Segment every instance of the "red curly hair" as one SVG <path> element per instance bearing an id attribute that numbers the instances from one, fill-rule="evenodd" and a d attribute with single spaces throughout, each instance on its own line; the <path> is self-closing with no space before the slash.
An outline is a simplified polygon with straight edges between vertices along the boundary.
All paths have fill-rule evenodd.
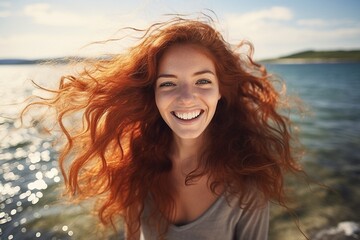
<path id="1" fill-rule="evenodd" d="M 280 94 L 273 85 L 273 77 L 267 73 L 265 68 L 252 60 L 252 44 L 244 42 L 234 47 L 225 41 L 213 25 L 213 21 L 191 20 L 177 17 L 167 22 L 155 24 L 145 31 L 138 44 L 127 51 L 104 60 L 99 60 L 83 71 L 75 76 L 64 76 L 61 80 L 59 89 L 54 92 L 54 98 L 37 102 L 56 108 L 58 122 L 67 139 L 67 143 L 60 155 L 60 164 L 67 189 L 72 196 L 78 199 L 84 199 L 97 196 L 101 199 L 98 211 L 101 222 L 112 225 L 119 215 L 124 217 L 126 225 L 136 226 L 130 234 L 134 234 L 140 225 L 140 218 L 146 197 L 151 194 L 154 205 L 165 217 L 170 216 L 173 208 L 172 192 L 168 179 L 172 164 L 168 151 L 173 140 L 171 130 L 162 119 L 155 103 L 154 88 L 160 58 L 169 47 L 175 44 L 189 43 L 199 45 L 210 53 L 215 64 L 221 96 L 213 119 L 208 127 L 209 135 L 200 160 L 201 167 L 190 173 L 186 179 L 188 183 L 207 173 L 213 180 L 210 187 L 214 193 L 217 185 L 225 186 L 226 191 L 241 198 L 249 193 L 254 185 L 261 193 L 265 201 L 272 200 L 286 207 L 286 198 L 284 188 L 284 173 L 301 171 L 292 152 L 290 123 L 287 117 L 280 114 Z M 78 122 L 66 123 L 67 117 L 79 114 Z M 245 45 L 250 49 L 248 54 L 239 53 L 239 49 Z"/>

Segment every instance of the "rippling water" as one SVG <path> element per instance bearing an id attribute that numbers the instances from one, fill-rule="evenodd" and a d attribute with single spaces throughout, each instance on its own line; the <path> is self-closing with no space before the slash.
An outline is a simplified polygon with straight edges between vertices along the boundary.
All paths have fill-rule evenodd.
<path id="1" fill-rule="evenodd" d="M 40 66 L 30 65 L 28 66 L 0 66 L 0 94 L 1 98 L 0 109 L 0 228 L 0 239 L 85 239 L 93 233 L 91 229 L 96 229 L 96 226 L 88 226 L 94 223 L 90 215 L 84 207 L 77 205 L 67 205 L 61 198 L 62 188 L 62 180 L 57 161 L 57 147 L 53 146 L 54 136 L 50 136 L 43 132 L 41 127 L 23 128 L 18 118 L 19 111 L 24 107 L 23 101 L 32 94 L 38 94 L 31 83 L 32 79 L 43 86 L 54 87 L 60 76 L 70 70 L 63 66 Z M 25 117 L 24 121 L 27 125 L 33 120 Z"/>
<path id="2" fill-rule="evenodd" d="M 49 87 L 54 87 L 59 77 L 68 70 L 63 66 L 43 66 L 29 65 L 27 66 L 0 66 L 0 194 L 0 239 L 97 239 L 95 222 L 84 205 L 66 205 L 60 196 L 62 181 L 57 162 L 57 149 L 53 144 L 54 137 L 47 135 L 39 126 L 31 128 L 21 128 L 20 123 L 16 117 L 22 106 L 21 102 L 35 91 L 31 84 L 30 79 Z M 360 64 L 356 63 L 348 64 L 335 64 L 267 65 L 271 72 L 276 72 L 284 78 L 292 95 L 298 95 L 309 109 L 311 114 L 304 118 L 294 117 L 301 130 L 301 140 L 308 151 L 304 159 L 304 163 L 310 173 L 320 178 L 340 192 L 343 197 L 337 200 L 329 193 L 301 195 L 304 199 L 301 206 L 300 220 L 313 222 L 312 218 L 315 214 L 317 221 L 325 221 L 321 224 L 328 224 L 337 220 L 360 220 L 360 216 L 356 212 L 359 208 L 359 199 L 360 195 L 357 191 L 360 175 L 360 93 Z M 283 231 L 281 220 L 276 215 L 272 217 L 273 231 Z M 274 235 L 273 239 L 291 239 L 289 238 L 280 238 L 281 234 Z"/>
<path id="3" fill-rule="evenodd" d="M 301 128 L 301 139 L 311 154 L 307 156 L 307 160 L 329 167 L 336 171 L 350 170 L 360 172 L 360 158 L 360 63 L 345 63 L 343 64 L 328 64 L 268 65 L 270 70 L 279 74 L 284 77 L 288 86 L 288 91 L 293 95 L 298 95 L 309 109 L 309 114 L 304 119 L 295 119 Z"/>

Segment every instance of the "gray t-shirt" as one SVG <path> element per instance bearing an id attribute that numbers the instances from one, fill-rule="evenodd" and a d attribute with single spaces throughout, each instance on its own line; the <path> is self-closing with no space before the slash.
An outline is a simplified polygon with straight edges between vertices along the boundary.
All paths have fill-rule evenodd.
<path id="1" fill-rule="evenodd" d="M 240 239 L 243 240 L 266 240 L 268 237 L 269 215 L 269 204 L 259 208 L 240 208 L 239 203 L 237 198 L 232 198 L 229 202 L 223 194 L 215 202 L 208 210 L 195 220 L 187 224 L 180 226 L 170 225 L 165 239 L 174 240 L 209 240 L 213 239 L 230 240 Z M 148 225 L 146 220 L 150 211 L 145 207 L 142 217 L 141 225 L 140 240 L 154 240 L 158 239 L 155 231 Z"/>

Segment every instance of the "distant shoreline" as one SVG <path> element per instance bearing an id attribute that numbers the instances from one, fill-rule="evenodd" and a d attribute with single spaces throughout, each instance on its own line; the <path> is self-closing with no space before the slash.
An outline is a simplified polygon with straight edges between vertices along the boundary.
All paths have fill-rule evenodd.
<path id="1" fill-rule="evenodd" d="M 17 59 L 0 59 L 0 65 L 27 65 L 38 64 L 41 63 L 37 60 L 33 60 Z"/>
<path id="2" fill-rule="evenodd" d="M 360 50 L 352 50 L 346 51 L 342 50 L 334 51 L 316 51 L 308 50 L 310 51 L 305 51 L 277 58 L 264 60 L 259 62 L 269 63 L 290 64 L 307 64 L 328 63 L 343 63 L 356 62 L 360 62 Z"/>
<path id="3" fill-rule="evenodd" d="M 259 61 L 260 63 L 271 64 L 313 64 L 334 63 L 332 64 L 341 63 L 360 63 L 360 60 L 344 59 L 330 59 L 316 58 L 312 59 L 306 58 L 278 58 L 280 59 L 263 60 Z"/>
<path id="4" fill-rule="evenodd" d="M 61 58 L 57 58 L 37 59 L 19 59 L 21 58 L 13 59 L 9 58 L 5 59 L 0 59 L 0 65 L 27 65 L 46 64 L 51 64 L 56 65 L 63 64 L 67 64 L 76 62 L 80 62 L 88 60 L 92 60 L 95 58 L 75 57 L 59 57 Z"/>
<path id="5" fill-rule="evenodd" d="M 315 51 L 309 50 L 277 58 L 260 60 L 257 62 L 265 63 L 288 64 L 307 64 L 330 63 L 341 63 L 360 62 L 360 50 L 352 50 L 346 51 L 342 50 L 334 51 Z M 19 58 L 15 59 L 7 58 L 9 59 L 0 59 L 0 65 L 23 65 L 46 64 L 66 64 L 76 62 L 80 62 L 88 60 L 93 60 L 97 58 L 93 58 L 77 57 L 71 56 L 69 57 L 52 58 L 44 59 L 31 59 L 33 60 Z"/>

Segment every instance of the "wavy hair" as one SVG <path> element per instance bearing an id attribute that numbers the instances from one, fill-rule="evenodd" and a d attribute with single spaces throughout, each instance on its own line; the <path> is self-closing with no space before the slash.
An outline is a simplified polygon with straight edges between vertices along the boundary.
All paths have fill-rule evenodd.
<path id="1" fill-rule="evenodd" d="M 189 43 L 199 45 L 211 54 L 219 81 L 219 87 L 221 96 L 213 119 L 208 128 L 208 138 L 200 159 L 200 166 L 187 176 L 186 183 L 190 184 L 202 175 L 208 174 L 212 180 L 211 188 L 214 193 L 217 185 L 223 185 L 231 195 L 242 197 L 248 195 L 254 186 L 258 189 L 265 201 L 272 200 L 286 207 L 286 197 L 284 187 L 284 173 L 289 171 L 295 173 L 301 171 L 293 152 L 290 120 L 281 114 L 282 96 L 274 85 L 274 77 L 267 73 L 266 69 L 252 60 L 253 46 L 249 43 L 244 41 L 234 47 L 225 41 L 211 19 L 204 20 L 176 17 L 168 21 L 155 24 L 144 30 L 139 42 L 125 52 L 95 62 L 76 75 L 62 77 L 59 88 L 53 92 L 53 98 L 33 103 L 48 105 L 56 110 L 57 121 L 67 139 L 67 144 L 61 152 L 59 158 L 61 168 L 69 194 L 78 199 L 99 197 L 98 213 L 102 223 L 114 225 L 115 218 L 122 216 L 128 226 L 134 226 L 129 233 L 130 237 L 140 227 L 140 218 L 144 205 L 144 201 L 150 194 L 157 212 L 163 213 L 164 218 L 158 216 L 158 226 L 166 222 L 166 217 L 171 216 L 174 202 L 170 185 L 168 179 L 172 164 L 168 151 L 172 142 L 172 132 L 161 117 L 155 103 L 154 89 L 159 61 L 165 51 L 172 45 Z M 67 118 L 75 115 L 78 122 L 68 122 Z M 247 55 L 239 51 L 245 46 L 248 50 Z"/>

